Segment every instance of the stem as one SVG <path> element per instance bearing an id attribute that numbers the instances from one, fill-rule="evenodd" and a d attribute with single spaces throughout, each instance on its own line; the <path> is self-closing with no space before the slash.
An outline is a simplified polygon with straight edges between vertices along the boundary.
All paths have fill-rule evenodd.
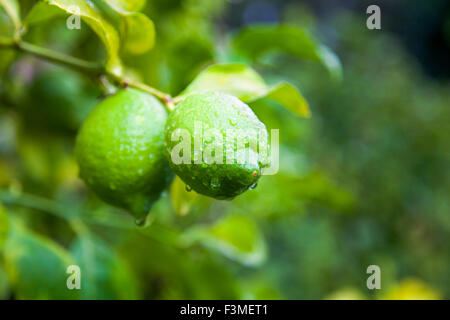
<path id="1" fill-rule="evenodd" d="M 169 113 L 170 112 L 172 111 L 174 107 L 172 101 L 173 103 L 173 98 L 168 94 L 161 91 L 157 89 L 140 82 L 132 81 L 134 80 L 124 79 L 119 76 L 112 74 L 108 74 L 109 76 L 113 78 L 117 81 L 123 86 L 129 86 L 149 93 L 155 96 L 161 100 Z"/>
<path id="2" fill-rule="evenodd" d="M 66 220 L 70 220 L 71 216 L 71 212 L 67 211 L 65 207 L 56 202 L 52 201 L 48 199 L 29 194 L 18 194 L 8 191 L 0 190 L 0 202 L 8 204 L 14 204 L 19 205 L 41 211 L 47 212 L 53 214 L 53 215 Z"/>
<path id="3" fill-rule="evenodd" d="M 169 113 L 175 108 L 175 101 L 170 95 L 143 83 L 127 79 L 107 71 L 102 64 L 88 61 L 74 57 L 45 48 L 41 47 L 22 41 L 23 40 L 7 39 L 0 36 L 0 48 L 9 48 L 18 50 L 55 63 L 64 65 L 86 74 L 93 76 L 107 76 L 118 82 L 123 87 L 129 86 L 149 93 L 155 96 L 161 100 Z"/>
<path id="4" fill-rule="evenodd" d="M 67 204 L 61 204 L 53 200 L 25 193 L 16 193 L 6 190 L 0 189 L 0 204 L 16 205 L 52 214 L 67 221 L 72 229 L 79 235 L 81 235 L 89 233 L 89 229 L 87 224 L 126 230 L 139 230 L 145 236 L 153 240 L 162 244 L 177 247 L 178 231 L 160 224 L 153 223 L 150 227 L 144 228 L 137 228 L 131 219 L 121 214 L 116 214 L 110 213 L 105 216 L 104 214 L 99 215 L 94 211 L 87 211 L 81 208 L 68 210 L 71 206 Z"/>
<path id="5" fill-rule="evenodd" d="M 97 75 L 103 73 L 104 69 L 101 64 L 96 63 L 87 61 L 70 56 L 60 53 L 54 51 L 46 48 L 39 47 L 35 45 L 21 41 L 16 42 L 16 47 L 20 50 L 46 60 L 71 67 L 80 71 L 93 75 Z"/>
<path id="6" fill-rule="evenodd" d="M 48 213 L 63 219 L 70 223 L 72 221 L 82 220 L 91 224 L 118 228 L 127 229 L 132 229 L 136 228 L 132 220 L 125 216 L 117 214 L 109 214 L 106 216 L 102 215 L 95 211 L 87 210 L 83 208 L 75 208 L 67 204 L 61 204 L 53 200 L 26 193 L 17 193 L 0 189 L 0 204 L 16 205 L 25 207 Z"/>

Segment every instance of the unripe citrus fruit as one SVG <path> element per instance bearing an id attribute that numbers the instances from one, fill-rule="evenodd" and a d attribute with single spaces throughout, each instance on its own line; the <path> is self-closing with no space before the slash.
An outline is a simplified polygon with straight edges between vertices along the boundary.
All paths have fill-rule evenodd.
<path id="1" fill-rule="evenodd" d="M 152 205 L 172 180 L 173 174 L 164 155 L 164 126 L 167 118 L 167 114 L 162 104 L 154 97 L 146 93 L 133 89 L 123 89 L 99 103 L 86 119 L 81 128 L 76 141 L 76 155 L 80 169 L 80 176 L 86 183 L 100 198 L 109 203 L 126 209 L 139 220 L 144 220 Z"/>
<path id="2" fill-rule="evenodd" d="M 188 189 L 192 189 L 199 193 L 218 199 L 230 199 L 255 186 L 260 176 L 263 165 L 258 153 L 260 149 L 267 150 L 267 131 L 264 125 L 247 105 L 234 96 L 218 92 L 207 92 L 191 94 L 178 104 L 167 120 L 165 137 L 166 145 L 166 154 L 173 170 L 186 184 Z"/>

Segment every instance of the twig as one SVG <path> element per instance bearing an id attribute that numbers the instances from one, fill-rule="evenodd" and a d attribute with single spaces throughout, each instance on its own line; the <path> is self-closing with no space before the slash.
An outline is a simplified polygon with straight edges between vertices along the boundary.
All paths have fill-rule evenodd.
<path id="1" fill-rule="evenodd" d="M 126 79 L 121 76 L 108 71 L 102 64 L 88 61 L 74 57 L 32 44 L 23 41 L 19 39 L 9 39 L 0 37 L 0 48 L 6 48 L 18 50 L 52 62 L 70 67 L 78 71 L 94 77 L 106 76 L 117 82 L 124 87 L 129 86 L 151 94 L 161 100 L 168 111 L 169 112 L 173 110 L 175 106 L 175 100 L 168 94 L 146 84 L 136 81 Z"/>

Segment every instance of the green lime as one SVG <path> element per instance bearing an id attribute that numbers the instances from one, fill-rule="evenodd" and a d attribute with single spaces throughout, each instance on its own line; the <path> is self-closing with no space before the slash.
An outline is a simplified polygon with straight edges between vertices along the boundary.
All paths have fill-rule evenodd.
<path id="1" fill-rule="evenodd" d="M 230 199 L 256 186 L 257 181 L 260 177 L 263 164 L 259 155 L 258 150 L 267 150 L 267 131 L 264 125 L 247 105 L 234 96 L 217 92 L 191 94 L 178 104 L 167 120 L 165 137 L 166 145 L 166 154 L 173 170 L 187 184 L 187 190 L 192 189 L 199 193 L 218 199 Z"/>
<path id="2" fill-rule="evenodd" d="M 133 89 L 122 89 L 115 94 L 103 99 L 89 115 L 82 126 L 76 140 L 76 155 L 80 170 L 80 176 L 93 191 L 104 201 L 116 206 L 129 210 L 132 215 L 141 222 L 145 218 L 154 202 L 159 198 L 161 193 L 171 182 L 173 175 L 164 154 L 164 126 L 167 118 L 167 114 L 162 104 L 154 97 L 146 93 Z"/>

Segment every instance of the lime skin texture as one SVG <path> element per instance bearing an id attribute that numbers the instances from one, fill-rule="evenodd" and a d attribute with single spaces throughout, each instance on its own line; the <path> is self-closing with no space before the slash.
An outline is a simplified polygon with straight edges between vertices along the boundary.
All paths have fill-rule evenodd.
<path id="1" fill-rule="evenodd" d="M 192 189 L 201 194 L 218 199 L 231 199 L 238 195 L 255 186 L 261 174 L 261 170 L 264 166 L 258 157 L 258 143 L 267 144 L 267 139 L 260 140 L 259 135 L 253 136 L 247 134 L 251 132 L 267 132 L 264 124 L 259 120 L 250 107 L 234 96 L 218 92 L 206 92 L 189 94 L 171 113 L 168 118 L 165 131 L 166 155 L 174 172 L 187 184 L 187 190 Z M 188 132 L 191 137 L 190 157 L 191 161 L 178 163 L 174 160 L 172 152 L 174 148 L 183 138 L 178 140 L 172 136 L 176 131 Z M 215 150 L 222 150 L 221 161 L 213 163 L 205 161 L 205 151 Z M 234 151 L 235 155 L 239 152 L 243 152 L 246 148 L 248 156 L 242 162 L 235 156 L 235 162 L 228 162 L 227 153 Z M 203 135 L 201 139 L 200 148 L 194 148 L 195 140 L 199 135 L 199 124 Z M 205 135 L 211 129 L 215 130 L 219 135 Z M 230 136 L 229 132 L 234 132 L 233 140 L 227 140 Z M 239 145 L 236 141 L 248 141 L 245 145 Z M 210 155 L 217 155 L 214 151 Z"/>
<path id="2" fill-rule="evenodd" d="M 94 193 L 107 203 L 126 209 L 138 220 L 144 219 L 150 210 L 152 205 L 160 196 L 162 192 L 171 182 L 174 176 L 164 155 L 164 128 L 167 118 L 167 113 L 162 104 L 154 96 L 134 89 L 123 89 L 101 101 L 89 115 L 81 127 L 76 140 L 75 152 L 80 171 L 80 176 Z"/>

